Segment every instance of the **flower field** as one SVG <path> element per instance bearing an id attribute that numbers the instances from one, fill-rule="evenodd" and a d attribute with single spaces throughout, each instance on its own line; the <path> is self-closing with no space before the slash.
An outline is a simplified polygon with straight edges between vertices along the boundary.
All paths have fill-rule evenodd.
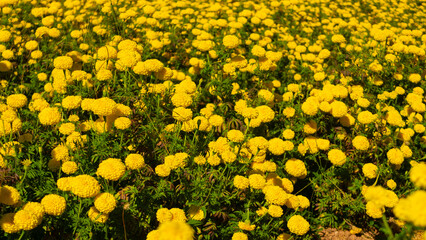
<path id="1" fill-rule="evenodd" d="M 85 0 L 0 0 L 0 239 L 111 239 L 186 240 L 216 239 L 249 240 L 325 239 L 324 230 L 331 229 L 345 231 L 354 239 L 426 239 L 426 115 L 426 1 L 301 0 L 255 1 Z"/>

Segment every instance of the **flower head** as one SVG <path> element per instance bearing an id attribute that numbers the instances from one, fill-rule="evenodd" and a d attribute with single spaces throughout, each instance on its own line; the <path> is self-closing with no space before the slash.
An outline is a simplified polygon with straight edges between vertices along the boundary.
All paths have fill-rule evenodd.
<path id="1" fill-rule="evenodd" d="M 116 181 L 124 175 L 126 169 L 125 166 L 120 159 L 112 158 L 108 158 L 100 163 L 98 168 L 96 174 L 108 180 Z"/>
<path id="2" fill-rule="evenodd" d="M 48 194 L 42 198 L 41 203 L 43 206 L 46 213 L 47 214 L 55 216 L 58 216 L 64 213 L 66 206 L 66 202 L 65 198 L 56 194 Z"/>
<path id="3" fill-rule="evenodd" d="M 302 235 L 306 234 L 309 230 L 310 225 L 302 216 L 298 215 L 294 215 L 288 220 L 287 225 L 287 226 L 292 234 L 293 233 L 297 235 Z"/>
<path id="4" fill-rule="evenodd" d="M 72 193 L 80 197 L 84 198 L 88 198 L 95 197 L 100 191 L 100 185 L 98 181 L 93 177 L 89 175 L 79 175 L 77 176 L 72 178 L 70 182 L 71 184 L 71 189 Z"/>
<path id="5" fill-rule="evenodd" d="M 101 193 L 96 196 L 94 202 L 96 209 L 103 213 L 105 213 L 107 214 L 111 212 L 115 209 L 116 205 L 117 202 L 115 198 L 112 194 L 105 192 L 106 193 Z"/>

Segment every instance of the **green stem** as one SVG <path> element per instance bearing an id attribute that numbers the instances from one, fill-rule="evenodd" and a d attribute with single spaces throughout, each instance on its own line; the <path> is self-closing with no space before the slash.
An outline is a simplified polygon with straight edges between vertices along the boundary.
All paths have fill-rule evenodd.
<path id="1" fill-rule="evenodd" d="M 25 233 L 25 231 L 22 231 L 20 236 L 18 240 L 21 240 Z"/>
<path id="2" fill-rule="evenodd" d="M 371 186 L 375 186 L 377 184 L 380 174 L 380 167 L 378 170 L 378 173 L 375 181 L 373 185 Z"/>
<path id="3" fill-rule="evenodd" d="M 80 197 L 79 199 L 79 206 L 77 218 L 77 221 L 74 228 L 73 233 L 73 237 L 75 233 L 78 225 L 81 212 L 81 207 L 82 205 Z"/>
<path id="4" fill-rule="evenodd" d="M 389 225 L 385 216 L 386 215 L 382 215 L 382 219 L 387 233 L 386 233 L 388 236 L 388 240 L 391 240 L 395 239 L 394 234 L 393 236 L 392 230 Z"/>
<path id="5" fill-rule="evenodd" d="M 20 184 L 22 184 L 26 177 L 27 173 L 27 167 L 24 167 L 24 171 L 25 169 L 24 174 L 24 175 L 20 182 Z"/>

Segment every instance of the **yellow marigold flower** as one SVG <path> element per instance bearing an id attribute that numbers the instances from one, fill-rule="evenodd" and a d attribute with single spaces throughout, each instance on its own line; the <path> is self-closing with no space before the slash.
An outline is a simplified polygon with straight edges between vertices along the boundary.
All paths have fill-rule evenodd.
<path id="1" fill-rule="evenodd" d="M 243 115 L 243 117 L 250 119 L 256 119 L 259 115 L 259 113 L 257 109 L 255 108 L 249 107 L 245 107 L 245 108 L 241 110 L 241 115 Z"/>
<path id="2" fill-rule="evenodd" d="M 314 80 L 317 81 L 322 81 L 326 78 L 326 74 L 323 72 L 318 72 L 314 74 Z"/>
<path id="3" fill-rule="evenodd" d="M 334 34 L 336 35 L 333 35 L 331 39 L 333 43 L 345 43 L 346 41 L 345 37 L 343 35 L 339 34 Z"/>
<path id="4" fill-rule="evenodd" d="M 44 109 L 49 107 L 49 103 L 44 99 L 35 99 L 34 101 L 30 102 L 29 107 L 30 110 L 33 111 L 42 111 Z"/>
<path id="5" fill-rule="evenodd" d="M 391 164 L 398 165 L 402 164 L 402 163 L 404 160 L 404 155 L 402 151 L 400 149 L 396 148 L 392 148 L 387 152 L 387 156 L 388 160 Z"/>
<path id="6" fill-rule="evenodd" d="M 107 45 L 98 49 L 97 54 L 98 59 L 102 60 L 113 59 L 117 58 L 117 51 L 114 47 Z"/>
<path id="7" fill-rule="evenodd" d="M 377 175 L 378 167 L 372 163 L 367 163 L 366 165 L 365 163 L 362 169 L 362 173 L 363 171 L 364 176 L 371 179 L 376 178 Z"/>
<path id="8" fill-rule="evenodd" d="M 18 117 L 16 111 L 13 109 L 9 109 L 7 110 L 3 112 L 2 112 L 1 116 L 1 120 L 3 120 L 9 123 L 13 122 Z"/>
<path id="9" fill-rule="evenodd" d="M 18 203 L 20 199 L 20 194 L 17 189 L 11 186 L 5 185 L 0 187 L 0 203 L 2 203 L 6 205 L 14 205 Z"/>
<path id="10" fill-rule="evenodd" d="M 201 165 L 205 164 L 207 160 L 206 159 L 205 157 L 200 155 L 201 156 L 198 156 L 194 157 L 194 162 L 199 165 Z"/>
<path id="11" fill-rule="evenodd" d="M 287 107 L 283 110 L 283 114 L 286 118 L 290 118 L 294 116 L 295 114 L 295 109 L 291 107 Z M 305 110 L 304 113 L 306 113 Z"/>
<path id="12" fill-rule="evenodd" d="M 75 131 L 75 127 L 74 123 L 64 123 L 60 125 L 59 130 L 60 133 L 65 135 L 69 135 Z"/>
<path id="13" fill-rule="evenodd" d="M 58 216 L 64 213 L 64 212 L 66 208 L 66 202 L 65 198 L 56 194 L 48 194 L 42 198 L 41 203 L 43 206 L 46 213 L 47 214 L 54 216 Z"/>
<path id="14" fill-rule="evenodd" d="M 93 206 L 89 209 L 88 214 L 89 218 L 94 222 L 101 223 L 105 223 L 108 219 L 109 218 L 108 214 L 102 213 L 97 210 L 96 207 Z"/>
<path id="15" fill-rule="evenodd" d="M 194 231 L 190 225 L 185 222 L 171 221 L 166 221 L 168 222 L 161 223 L 158 229 L 158 240 L 167 240 L 171 239 L 182 240 L 191 240 L 193 239 Z"/>
<path id="16" fill-rule="evenodd" d="M 13 58 L 14 58 L 14 52 L 11 50 L 6 50 L 1 53 L 1 54 L 4 59 L 8 59 L 9 60 Z"/>
<path id="17" fill-rule="evenodd" d="M 186 159 L 187 159 L 189 155 L 187 153 L 179 152 L 174 155 L 170 155 L 165 157 L 164 162 L 164 164 L 170 168 L 171 170 L 176 169 L 180 167 L 184 167 L 186 164 Z"/>
<path id="18" fill-rule="evenodd" d="M 298 159 L 293 158 L 288 160 L 287 161 L 285 164 L 285 171 L 291 175 L 297 178 L 304 178 L 307 174 L 306 166 L 305 166 L 304 162 Z"/>
<path id="19" fill-rule="evenodd" d="M 266 182 L 265 178 L 262 175 L 258 174 L 253 174 L 249 176 L 249 183 L 250 187 L 254 188 L 255 189 L 261 189 L 265 186 Z"/>
<path id="20" fill-rule="evenodd" d="M 36 51 L 32 51 L 30 55 L 31 57 L 31 58 L 35 59 L 39 59 L 43 57 L 43 52 L 39 50 L 34 50 Z M 40 80 L 40 78 L 39 77 L 39 80 L 42 81 L 44 80 Z"/>
<path id="21" fill-rule="evenodd" d="M 359 122 L 363 124 L 367 124 L 371 123 L 376 120 L 376 115 L 374 115 L 369 111 L 363 111 L 359 113 L 357 118 Z"/>
<path id="22" fill-rule="evenodd" d="M 367 138 L 363 136 L 356 136 L 352 141 L 352 145 L 358 150 L 364 151 L 368 150 L 369 146 L 369 142 Z"/>
<path id="23" fill-rule="evenodd" d="M 7 105 L 13 108 L 20 108 L 26 105 L 28 100 L 26 96 L 22 94 L 11 94 L 13 95 L 9 95 L 6 99 Z"/>
<path id="24" fill-rule="evenodd" d="M 420 82 L 421 78 L 421 75 L 420 74 L 412 73 L 414 74 L 410 74 L 408 78 L 409 81 L 413 83 L 417 83 Z"/>
<path id="25" fill-rule="evenodd" d="M 245 100 L 241 99 L 239 100 L 235 103 L 234 110 L 238 113 L 242 115 L 243 110 L 247 108 L 247 102 Z M 257 117 L 256 115 L 254 118 Z"/>
<path id="26" fill-rule="evenodd" d="M 395 181 L 391 179 L 386 182 L 387 187 L 391 189 L 392 190 L 394 190 L 395 189 L 397 185 Z"/>
<path id="27" fill-rule="evenodd" d="M 224 118 L 221 116 L 215 114 L 209 117 L 211 118 L 208 118 L 209 124 L 215 127 L 217 127 L 221 126 L 224 122 Z"/>
<path id="28" fill-rule="evenodd" d="M 340 118 L 346 115 L 348 110 L 346 104 L 340 101 L 336 101 L 336 100 L 330 104 L 331 108 L 331 114 L 336 118 Z"/>
<path id="29" fill-rule="evenodd" d="M 125 162 L 125 164 L 128 169 L 135 170 L 140 169 L 145 165 L 144 158 L 142 155 L 138 154 L 130 154 L 126 157 Z"/>
<path id="30" fill-rule="evenodd" d="M 346 161 L 347 158 L 344 152 L 338 149 L 333 149 L 328 152 L 328 158 L 331 162 L 334 165 L 339 166 L 343 165 Z"/>
<path id="31" fill-rule="evenodd" d="M 298 215 L 294 215 L 289 219 L 287 223 L 287 227 L 288 227 L 290 232 L 297 235 L 302 235 L 306 234 L 309 230 L 310 225 L 302 216 Z"/>
<path id="32" fill-rule="evenodd" d="M 100 185 L 98 181 L 93 177 L 89 175 L 79 175 L 77 176 L 72 178 L 71 182 L 70 180 L 71 186 L 71 192 L 76 195 L 83 198 L 88 198 L 95 197 L 100 191 Z M 59 182 L 58 180 L 58 184 L 59 186 Z"/>
<path id="33" fill-rule="evenodd" d="M 358 234 L 362 232 L 362 228 L 359 228 L 355 226 L 351 226 L 353 227 L 351 228 L 350 233 L 354 235 Z"/>
<path id="34" fill-rule="evenodd" d="M 318 149 L 323 150 L 328 150 L 330 145 L 330 141 L 327 139 L 323 139 L 320 138 L 316 139 L 316 142 Z"/>
<path id="35" fill-rule="evenodd" d="M 0 42 L 7 42 L 11 39 L 12 35 L 8 30 L 0 30 Z"/>
<path id="36" fill-rule="evenodd" d="M 256 111 L 257 110 L 259 114 L 258 119 L 260 119 L 263 123 L 267 123 L 272 121 L 273 120 L 275 116 L 275 112 L 269 107 L 265 105 L 260 106 L 256 107 Z"/>
<path id="37" fill-rule="evenodd" d="M 416 187 L 426 189 L 426 163 L 422 162 L 412 166 L 412 167 L 409 174 L 410 178 L 410 180 Z"/>
<path id="38" fill-rule="evenodd" d="M 96 172 L 96 174 L 108 180 L 115 181 L 119 180 L 124 174 L 126 169 L 125 166 L 120 159 L 114 158 L 108 158 L 100 163 L 98 168 Z"/>
<path id="39" fill-rule="evenodd" d="M 62 101 L 62 107 L 66 109 L 75 109 L 79 107 L 82 101 L 82 97 L 80 96 L 66 96 Z"/>
<path id="40" fill-rule="evenodd" d="M 161 223 L 165 222 L 170 221 L 172 220 L 173 216 L 169 209 L 165 208 L 161 208 L 157 210 L 156 215 L 157 221 Z"/>
<path id="41" fill-rule="evenodd" d="M 240 143 L 238 142 L 242 142 L 244 139 L 244 135 L 241 131 L 237 130 L 229 130 L 227 134 L 227 137 L 230 141 Z"/>
<path id="42" fill-rule="evenodd" d="M 367 215 L 373 218 L 381 218 L 385 210 L 383 205 L 381 205 L 376 202 L 372 201 L 368 201 L 366 205 L 366 211 Z"/>
<path id="43" fill-rule="evenodd" d="M 281 206 L 274 205 L 270 205 L 268 209 L 268 214 L 275 218 L 281 217 L 283 214 L 283 210 Z"/>
<path id="44" fill-rule="evenodd" d="M 235 161 L 237 156 L 236 155 L 233 151 L 224 151 L 220 153 L 221 159 L 222 157 L 223 162 L 227 163 L 231 163 Z"/>
<path id="45" fill-rule="evenodd" d="M 238 222 L 238 226 L 241 230 L 252 231 L 256 228 L 256 225 L 252 224 L 251 225 L 249 220 L 247 220 L 244 222 L 240 221 Z"/>
<path id="46" fill-rule="evenodd" d="M 268 203 L 277 205 L 282 206 L 285 204 L 288 198 L 288 194 L 286 193 L 284 189 L 279 186 L 272 186 L 271 185 L 264 187 L 262 190 L 265 195 L 265 199 Z"/>
<path id="47" fill-rule="evenodd" d="M 42 204 L 37 202 L 29 202 L 25 204 L 22 209 L 23 210 L 27 211 L 33 214 L 37 220 L 38 224 L 41 223 L 43 217 L 45 213 L 45 210 Z"/>
<path id="48" fill-rule="evenodd" d="M 288 240 L 292 239 L 292 236 L 291 235 L 286 233 L 283 233 L 279 235 L 276 240 Z"/>
<path id="49" fill-rule="evenodd" d="M 54 67 L 58 69 L 68 69 L 72 68 L 73 64 L 73 59 L 71 57 L 67 56 L 59 56 L 54 59 Z"/>
<path id="50" fill-rule="evenodd" d="M 171 208 L 170 211 L 172 214 L 172 220 L 170 221 L 174 221 L 185 222 L 187 221 L 187 218 L 184 211 L 182 209 L 178 208 Z"/>
<path id="51" fill-rule="evenodd" d="M 129 128 L 131 125 L 131 120 L 129 118 L 125 117 L 121 117 L 117 118 L 114 122 L 114 126 L 118 129 L 123 130 Z"/>
<path id="52" fill-rule="evenodd" d="M 150 231 L 147 235 L 147 236 L 146 240 L 158 240 L 159 238 L 159 231 L 157 230 L 152 230 L 154 231 Z"/>
<path id="53" fill-rule="evenodd" d="M 413 153 L 409 146 L 408 146 L 404 144 L 400 147 L 400 149 L 402 152 L 404 156 L 404 158 L 409 158 L 411 157 Z"/>
<path id="54" fill-rule="evenodd" d="M 300 201 L 298 197 L 294 195 L 290 194 L 289 193 L 286 203 L 285 202 L 286 207 L 293 209 L 297 209 L 300 205 Z"/>
<path id="55" fill-rule="evenodd" d="M 216 166 L 220 164 L 221 160 L 221 158 L 217 155 L 219 154 L 209 154 L 207 158 L 207 162 L 212 166 Z"/>
<path id="56" fill-rule="evenodd" d="M 72 174 L 75 173 L 78 169 L 77 163 L 73 161 L 67 161 L 62 164 L 61 169 L 64 173 L 70 175 L 68 174 Z"/>
<path id="57" fill-rule="evenodd" d="M 418 190 L 408 195 L 406 199 L 401 199 L 393 209 L 395 216 L 400 220 L 413 223 L 416 227 L 426 227 L 426 191 L 422 190 Z"/>
<path id="58" fill-rule="evenodd" d="M 235 233 L 234 233 L 231 240 L 248 240 L 248 236 L 245 233 L 241 232 L 237 232 Z"/>
<path id="59" fill-rule="evenodd" d="M 251 53 L 255 56 L 260 57 L 264 57 L 266 53 L 266 50 L 262 47 L 258 45 L 254 45 L 252 49 L 251 48 Z"/>
<path id="60" fill-rule="evenodd" d="M 157 166 L 156 165 L 155 170 L 156 174 L 161 177 L 166 177 L 170 175 L 170 171 L 171 171 L 170 167 L 164 164 L 161 164 Z"/>
<path id="61" fill-rule="evenodd" d="M 285 129 L 283 132 L 283 137 L 286 139 L 290 140 L 294 138 L 295 134 L 295 132 L 293 130 L 289 129 Z"/>
<path id="62" fill-rule="evenodd" d="M 267 213 L 268 209 L 266 207 L 263 207 L 259 208 L 257 211 L 256 209 L 256 214 L 259 216 L 263 216 Z"/>
<path id="63" fill-rule="evenodd" d="M 282 155 L 285 151 L 285 143 L 282 139 L 276 138 L 272 138 L 274 139 L 269 140 L 268 150 L 274 155 Z"/>
<path id="64" fill-rule="evenodd" d="M 96 78 L 100 81 L 105 81 L 109 80 L 113 78 L 113 72 L 112 74 L 111 70 L 102 68 L 102 69 L 99 70 L 96 74 Z"/>
<path id="65" fill-rule="evenodd" d="M 346 115 L 340 118 L 339 121 L 340 122 L 342 126 L 347 127 L 349 127 L 355 124 L 355 118 L 350 115 L 351 114 L 346 114 Z"/>
<path id="66" fill-rule="evenodd" d="M 184 108 L 188 107 L 192 104 L 193 100 L 192 101 L 192 96 L 184 92 L 176 92 L 172 97 L 171 99 L 172 103 L 175 107 L 184 107 Z"/>
<path id="67" fill-rule="evenodd" d="M 150 74 L 150 72 L 145 62 L 139 62 L 133 67 L 133 71 L 137 74 L 144 75 L 146 76 Z"/>
<path id="68" fill-rule="evenodd" d="M 364 189 L 363 189 L 362 193 L 366 200 L 366 201 L 370 202 L 374 202 L 380 206 L 393 207 L 397 204 L 398 200 L 399 200 L 397 195 L 392 191 L 384 188 L 380 186 L 371 186 Z"/>
<path id="69" fill-rule="evenodd" d="M 61 161 L 65 162 L 69 160 L 70 159 L 68 147 L 67 147 L 63 145 L 58 145 L 58 146 L 54 148 L 51 152 L 51 158 L 57 161 Z"/>
<path id="70" fill-rule="evenodd" d="M 233 182 L 234 186 L 238 188 L 238 189 L 242 189 L 243 190 L 247 188 L 248 188 L 249 184 L 249 179 L 245 177 L 237 175 L 236 177 L 235 175 Z"/>
<path id="71" fill-rule="evenodd" d="M 360 97 L 362 98 L 358 98 L 357 100 L 357 104 L 362 107 L 364 108 L 368 108 L 366 107 L 370 106 L 370 101 L 368 99 L 364 98 Z"/>
<path id="72" fill-rule="evenodd" d="M 223 39 L 223 44 L 226 48 L 231 49 L 238 47 L 239 43 L 239 41 L 240 41 L 238 37 L 234 35 L 226 35 Z"/>
<path id="73" fill-rule="evenodd" d="M 300 195 L 295 196 L 298 198 L 299 202 L 299 204 L 300 208 L 305 209 L 309 207 L 310 206 L 310 202 L 309 199 L 304 196 Z"/>
<path id="74" fill-rule="evenodd" d="M 317 123 L 315 121 L 311 120 L 305 124 L 303 129 L 304 131 L 304 133 L 309 134 L 314 134 L 317 130 Z"/>
<path id="75" fill-rule="evenodd" d="M 10 61 L 6 60 L 2 60 L 1 62 L 0 60 L 0 72 L 5 72 L 9 71 L 13 69 L 13 65 Z"/>
<path id="76" fill-rule="evenodd" d="M 91 104 L 90 105 L 90 110 L 91 110 L 96 114 L 100 116 L 109 116 L 113 114 L 115 112 L 117 105 L 115 101 L 107 97 L 102 97 L 104 98 L 97 99 Z M 82 109 L 83 107 L 83 101 L 82 103 Z"/>
<path id="77" fill-rule="evenodd" d="M 14 222 L 15 213 L 7 213 L 3 215 L 0 220 L 0 225 L 3 231 L 4 231 L 9 234 L 18 232 L 21 230 Z"/>
<path id="78" fill-rule="evenodd" d="M 55 125 L 60 122 L 62 117 L 60 112 L 59 112 L 58 108 L 54 107 L 48 107 L 44 109 L 38 114 L 38 117 L 40 121 L 41 124 L 46 125 Z"/>
<path id="79" fill-rule="evenodd" d="M 414 127 L 414 131 L 417 133 L 424 133 L 426 129 L 424 125 L 420 124 L 415 124 Z"/>
<path id="80" fill-rule="evenodd" d="M 145 66 L 149 72 L 158 72 L 164 68 L 164 64 L 160 61 L 156 59 L 149 59 L 144 62 L 145 64 Z"/>
<path id="81" fill-rule="evenodd" d="M 187 121 L 191 119 L 192 119 L 192 114 L 193 114 L 191 109 L 183 108 L 184 107 L 179 107 L 174 109 L 173 110 L 172 115 L 175 120 L 183 122 Z"/>
<path id="82" fill-rule="evenodd" d="M 399 112 L 394 109 L 393 109 L 389 111 L 388 111 L 385 118 L 386 118 L 386 120 L 390 125 L 395 126 L 404 127 L 405 125 L 405 123 L 401 116 Z"/>
<path id="83" fill-rule="evenodd" d="M 188 210 L 189 219 L 191 219 L 199 221 L 203 220 L 205 218 L 205 214 L 201 207 L 193 205 Z"/>
<path id="84" fill-rule="evenodd" d="M 304 113 L 310 116 L 313 116 L 317 114 L 319 107 L 318 103 L 314 101 L 309 100 L 309 98 L 302 104 L 301 108 L 303 112 Z"/>
<path id="85" fill-rule="evenodd" d="M 112 194 L 105 192 L 106 193 L 101 193 L 96 196 L 94 202 L 94 204 L 97 210 L 103 213 L 105 213 L 107 214 L 111 212 L 115 209 L 116 205 L 117 202 L 115 198 Z"/>
<path id="86" fill-rule="evenodd" d="M 62 177 L 57 180 L 57 186 L 59 190 L 64 191 L 71 191 L 72 186 L 72 182 L 74 178 L 75 177 Z"/>
<path id="87" fill-rule="evenodd" d="M 35 215 L 28 211 L 24 210 L 17 211 L 14 217 L 14 224 L 20 229 L 27 231 L 31 230 L 38 226 L 39 223 L 37 218 Z"/>

